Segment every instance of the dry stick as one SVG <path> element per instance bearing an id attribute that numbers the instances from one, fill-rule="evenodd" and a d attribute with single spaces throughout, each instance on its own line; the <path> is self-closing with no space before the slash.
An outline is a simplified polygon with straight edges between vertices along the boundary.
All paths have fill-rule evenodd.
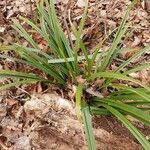
<path id="1" fill-rule="evenodd" d="M 31 0 L 29 1 L 30 5 L 30 7 L 31 19 L 33 15 L 32 2 L 32 1 Z"/>
<path id="2" fill-rule="evenodd" d="M 5 3 L 5 9 L 7 9 L 7 5 L 8 1 L 6 0 Z"/>
<path id="3" fill-rule="evenodd" d="M 71 5 L 71 0 L 70 0 L 67 5 L 65 9 L 63 18 L 64 24 L 66 28 L 67 33 L 70 44 L 70 45 L 73 50 L 74 45 L 73 47 L 73 43 L 71 39 L 71 34 L 70 33 L 68 24 L 66 20 L 67 18 L 67 10 L 68 10 L 70 3 Z"/>
<path id="4" fill-rule="evenodd" d="M 147 8 L 148 13 L 150 13 L 150 0 L 145 0 L 146 10 Z"/>

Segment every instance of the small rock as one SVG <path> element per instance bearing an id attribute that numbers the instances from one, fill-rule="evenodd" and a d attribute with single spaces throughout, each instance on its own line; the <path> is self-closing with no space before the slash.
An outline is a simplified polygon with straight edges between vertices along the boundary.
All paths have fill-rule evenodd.
<path id="1" fill-rule="evenodd" d="M 23 136 L 19 138 L 18 139 L 16 143 L 16 149 L 19 150 L 30 150 L 31 148 L 30 144 L 30 140 L 29 137 L 25 136 Z"/>

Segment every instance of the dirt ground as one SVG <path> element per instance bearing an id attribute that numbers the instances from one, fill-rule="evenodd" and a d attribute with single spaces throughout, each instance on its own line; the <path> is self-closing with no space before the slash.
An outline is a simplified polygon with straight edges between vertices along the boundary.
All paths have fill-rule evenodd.
<path id="1" fill-rule="evenodd" d="M 82 125 L 76 118 L 74 107 L 74 103 L 69 99 L 71 91 L 67 90 L 63 93 L 61 89 L 51 86 L 48 87 L 42 84 L 38 83 L 39 84 L 23 85 L 11 90 L 1 91 L 0 94 L 0 150 L 67 150 L 85 150 L 86 148 L 85 140 L 83 136 Z M 88 15 L 83 35 L 84 41 L 91 52 L 102 37 L 107 35 L 119 25 L 127 6 L 132 1 L 128 0 L 89 0 Z M 124 126 L 113 117 L 95 117 L 93 120 L 93 125 L 97 143 L 97 148 L 101 150 L 141 150 L 142 148 L 136 140 Z M 128 52 L 123 52 L 111 67 L 113 68 L 115 63 L 120 63 L 120 60 L 127 59 L 141 48 L 150 43 L 150 22 L 149 5 L 144 1 L 139 1 L 135 8 L 131 11 L 129 19 L 131 27 L 129 31 L 133 30 L 132 34 L 123 43 L 123 47 L 132 49 Z M 18 18 L 22 15 L 31 18 L 35 18 L 34 12 L 36 11 L 36 2 L 33 0 L 0 0 L 0 46 L 9 44 L 14 42 L 18 42 L 18 38 L 11 26 L 12 23 L 11 18 Z M 59 18 L 64 30 L 67 36 L 66 24 L 68 21 L 68 12 L 71 16 L 72 22 L 77 25 L 82 16 L 84 4 L 83 0 L 56 0 L 56 6 Z M 10 61 L 5 61 L 0 59 L 0 69 L 31 71 L 32 69 Z M 150 70 L 144 70 L 132 75 L 145 83 L 150 86 Z M 145 135 L 147 139 L 150 139 L 150 129 L 133 118 L 129 118 Z M 150 53 L 147 52 L 135 61 L 131 66 L 139 63 L 150 62 Z M 39 44 L 41 48 L 46 49 L 46 45 L 40 38 L 35 36 L 34 38 Z M 113 37 L 110 37 L 105 43 L 103 50 L 107 50 L 109 47 Z M 8 83 L 12 81 L 4 78 L 5 79 L 0 79 L 0 84 Z M 22 45 L 27 45 L 26 41 L 21 38 Z M 13 56 L 13 52 L 10 51 L 6 54 Z M 71 41 L 75 38 L 71 31 Z"/>

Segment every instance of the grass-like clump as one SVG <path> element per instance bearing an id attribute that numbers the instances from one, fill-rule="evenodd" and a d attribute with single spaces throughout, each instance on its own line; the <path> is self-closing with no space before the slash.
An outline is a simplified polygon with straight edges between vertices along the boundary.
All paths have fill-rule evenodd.
<path id="1" fill-rule="evenodd" d="M 95 140 L 92 132 L 91 115 L 110 115 L 114 116 L 123 123 L 125 127 L 127 127 L 143 147 L 144 149 L 149 150 L 150 148 L 150 144 L 141 132 L 127 119 L 127 115 L 134 117 L 146 125 L 150 126 L 150 117 L 148 113 L 150 101 L 150 87 L 135 79 L 129 76 L 129 74 L 150 67 L 149 63 L 134 67 L 126 71 L 128 65 L 145 52 L 150 51 L 150 44 L 137 52 L 125 61 L 114 70 L 109 70 L 110 65 L 123 49 L 120 48 L 120 44 L 129 26 L 127 20 L 130 12 L 137 0 L 135 0 L 129 5 L 119 26 L 109 49 L 104 53 L 98 51 L 102 48 L 103 44 L 107 38 L 102 39 L 92 54 L 89 53 L 81 37 L 86 19 L 88 8 L 88 1 L 86 4 L 83 15 L 78 28 L 76 28 L 70 20 L 70 24 L 71 28 L 76 38 L 75 44 L 71 48 L 69 41 L 66 37 L 57 18 L 57 17 L 53 0 L 42 0 L 37 6 L 38 12 L 39 24 L 35 23 L 27 18 L 20 18 L 32 28 L 32 32 L 37 33 L 48 43 L 48 53 L 42 51 L 36 41 L 32 37 L 23 27 L 17 19 L 13 19 L 13 24 L 12 26 L 29 44 L 28 48 L 18 43 L 15 43 L 11 45 L 0 47 L 0 51 L 13 50 L 17 54 L 16 58 L 4 55 L 0 55 L 1 59 L 9 59 L 32 67 L 44 72 L 47 76 L 43 77 L 36 74 L 5 70 L 0 70 L 0 77 L 16 78 L 15 82 L 0 86 L 0 90 L 2 90 L 22 84 L 41 82 L 48 84 L 54 84 L 64 88 L 68 80 L 73 82 L 71 83 L 76 85 L 76 107 L 78 119 L 84 122 L 85 133 L 88 144 L 89 150 L 95 150 L 96 148 Z M 107 96 L 100 96 L 90 95 L 90 100 L 86 98 L 86 90 L 90 85 L 94 83 L 96 79 L 103 79 L 103 83 L 99 90 L 106 89 L 108 92 Z M 127 83 L 131 82 L 138 85 L 136 88 L 124 83 L 115 83 L 120 80 L 124 80 Z M 83 78 L 82 83 L 78 81 L 79 76 Z M 83 53 L 79 57 L 79 49 Z M 79 63 L 83 63 L 82 67 Z"/>

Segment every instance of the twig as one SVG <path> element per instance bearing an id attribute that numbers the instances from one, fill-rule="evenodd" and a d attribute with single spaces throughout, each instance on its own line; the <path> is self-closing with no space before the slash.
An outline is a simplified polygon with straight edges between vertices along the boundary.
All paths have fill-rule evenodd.
<path id="1" fill-rule="evenodd" d="M 67 5 L 65 9 L 63 18 L 64 24 L 66 28 L 67 33 L 70 44 L 70 45 L 73 50 L 74 45 L 73 47 L 73 43 L 71 39 L 71 34 L 70 33 L 68 24 L 66 20 L 67 20 L 67 11 L 71 2 L 71 0 L 70 0 Z"/>
<path id="2" fill-rule="evenodd" d="M 147 8 L 148 13 L 150 13 L 150 0 L 145 0 L 146 10 Z"/>
<path id="3" fill-rule="evenodd" d="M 32 2 L 32 1 L 30 0 L 30 9 L 31 19 L 33 15 Z"/>

